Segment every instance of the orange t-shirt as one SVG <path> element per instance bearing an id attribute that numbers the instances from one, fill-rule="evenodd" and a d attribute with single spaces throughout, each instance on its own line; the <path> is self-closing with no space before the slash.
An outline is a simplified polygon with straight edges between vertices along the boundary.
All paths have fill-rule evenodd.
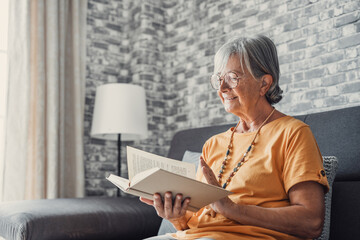
<path id="1" fill-rule="evenodd" d="M 323 169 L 322 158 L 318 146 L 308 125 L 289 116 L 285 116 L 264 125 L 261 129 L 253 147 L 247 156 L 244 164 L 233 177 L 226 189 L 234 193 L 228 197 L 237 204 L 254 205 L 269 208 L 290 206 L 288 194 L 289 189 L 296 184 L 305 181 L 315 181 L 323 185 L 327 192 L 329 188 L 326 176 L 322 175 Z M 206 237 L 218 240 L 223 239 L 298 239 L 299 238 L 280 232 L 260 227 L 240 224 L 219 214 L 214 217 L 209 215 L 208 206 L 195 213 L 187 212 L 189 218 L 188 223 L 189 229 L 177 232 L 173 236 L 179 239 L 193 239 Z M 214 136 L 205 143 L 202 154 L 203 158 L 212 169 L 217 176 L 219 172 L 227 149 L 233 127 L 225 132 Z M 233 137 L 233 146 L 222 179 L 222 184 L 226 180 L 249 146 L 255 135 L 255 131 L 250 133 L 235 133 Z M 200 168 L 197 174 L 197 179 L 201 181 L 206 182 Z"/>

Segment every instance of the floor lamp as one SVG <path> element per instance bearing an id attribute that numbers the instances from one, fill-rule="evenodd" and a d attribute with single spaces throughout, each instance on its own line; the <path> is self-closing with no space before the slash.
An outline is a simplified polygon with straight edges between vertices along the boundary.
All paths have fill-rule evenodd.
<path id="1" fill-rule="evenodd" d="M 145 91 L 141 86 L 119 83 L 113 83 L 111 84 L 107 84 L 97 87 L 95 101 L 91 132 L 91 136 L 94 138 L 117 141 L 118 155 L 117 163 L 118 165 L 117 174 L 121 176 L 121 141 L 131 141 L 147 138 L 147 121 L 146 102 Z M 118 190 L 118 197 L 120 194 L 120 190 Z"/>

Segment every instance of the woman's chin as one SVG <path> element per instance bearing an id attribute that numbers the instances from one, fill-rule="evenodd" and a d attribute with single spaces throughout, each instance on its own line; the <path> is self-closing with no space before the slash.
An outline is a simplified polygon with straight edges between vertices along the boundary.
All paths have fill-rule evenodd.
<path id="1" fill-rule="evenodd" d="M 237 107 L 233 104 L 225 102 L 224 102 L 223 106 L 224 106 L 225 111 L 229 113 L 233 113 L 236 109 Z"/>
<path id="2" fill-rule="evenodd" d="M 234 108 L 232 107 L 227 107 L 225 106 L 224 108 L 227 113 L 229 113 L 233 114 L 234 110 Z"/>

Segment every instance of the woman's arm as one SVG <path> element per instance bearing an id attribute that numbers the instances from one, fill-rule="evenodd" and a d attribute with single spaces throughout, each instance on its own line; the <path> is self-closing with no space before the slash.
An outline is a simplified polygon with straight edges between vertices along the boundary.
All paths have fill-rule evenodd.
<path id="1" fill-rule="evenodd" d="M 308 181 L 296 184 L 289 191 L 290 206 L 277 208 L 267 208 L 250 205 L 240 205 L 233 202 L 227 197 L 216 202 L 211 205 L 215 212 L 220 213 L 226 217 L 242 224 L 258 226 L 282 232 L 289 234 L 307 238 L 316 238 L 321 234 L 324 216 L 324 191 L 322 186 L 315 182 Z M 209 184 L 219 185 L 213 172 L 201 157 L 201 166 L 204 174 Z"/>

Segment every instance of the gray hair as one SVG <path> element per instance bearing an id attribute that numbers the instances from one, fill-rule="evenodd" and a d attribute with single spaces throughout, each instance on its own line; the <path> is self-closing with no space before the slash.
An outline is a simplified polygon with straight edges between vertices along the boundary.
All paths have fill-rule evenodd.
<path id="1" fill-rule="evenodd" d="M 280 89 L 279 82 L 280 72 L 276 46 L 268 37 L 261 35 L 253 37 L 239 37 L 231 39 L 220 48 L 215 55 L 214 60 L 214 74 L 222 73 L 225 68 L 229 58 L 231 55 L 236 54 L 239 56 L 242 70 L 244 70 L 244 63 L 246 68 L 255 79 L 258 79 L 264 75 L 269 74 L 273 77 L 273 82 L 266 94 L 267 101 L 272 105 L 278 103 L 282 98 L 282 90 Z"/>

